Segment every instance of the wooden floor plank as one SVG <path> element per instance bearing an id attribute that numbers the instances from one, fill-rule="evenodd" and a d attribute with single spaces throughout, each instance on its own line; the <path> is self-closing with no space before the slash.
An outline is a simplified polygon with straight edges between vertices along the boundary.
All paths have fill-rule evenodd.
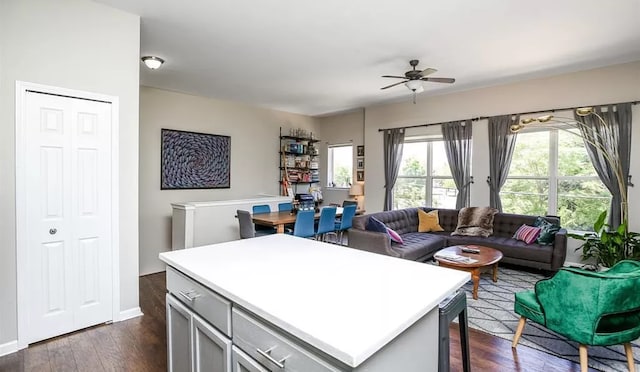
<path id="1" fill-rule="evenodd" d="M 46 342 L 42 342 L 34 345 L 29 346 L 29 348 L 23 350 L 24 354 L 24 367 L 26 371 L 43 372 L 47 372 L 51 371 L 51 367 L 49 361 L 49 354 L 48 347 Z"/>
<path id="2" fill-rule="evenodd" d="M 87 331 L 88 337 L 95 349 L 98 350 L 98 357 L 102 366 L 105 371 L 125 371 L 125 365 L 120 347 L 113 338 L 109 329 L 112 325 L 103 325 L 105 326 L 95 327 Z"/>
<path id="3" fill-rule="evenodd" d="M 12 372 L 91 371 L 111 371 L 154 372 L 166 370 L 166 345 L 165 302 L 166 286 L 164 273 L 159 273 L 140 277 L 140 306 L 145 316 L 109 325 L 102 325 L 35 344 L 26 349 L 0 358 L 0 372 Z M 473 329 L 469 329 L 472 371 L 580 372 L 579 364 L 520 345 L 514 352 L 511 348 L 511 342 Z M 450 328 L 451 342 L 451 371 L 462 371 L 462 367 L 458 328 L 457 324 L 452 324 Z"/>
<path id="4" fill-rule="evenodd" d="M 99 371 L 104 370 L 103 366 L 97 351 L 90 337 L 90 328 L 85 331 L 74 333 L 68 337 L 69 343 L 78 371 L 83 372 Z"/>
<path id="5" fill-rule="evenodd" d="M 48 354 L 52 372 L 66 372 L 77 371 L 77 367 L 75 361 L 69 342 L 69 336 L 62 336 L 47 342 Z"/>
<path id="6" fill-rule="evenodd" d="M 0 371 L 5 372 L 18 372 L 24 370 L 24 351 L 18 351 L 20 352 L 12 353 L 5 357 L 0 358 Z"/>

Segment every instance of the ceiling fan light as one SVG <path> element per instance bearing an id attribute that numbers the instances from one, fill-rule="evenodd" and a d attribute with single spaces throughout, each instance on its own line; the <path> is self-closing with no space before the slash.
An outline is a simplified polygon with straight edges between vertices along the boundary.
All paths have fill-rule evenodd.
<path id="1" fill-rule="evenodd" d="M 407 87 L 408 88 L 415 93 L 420 93 L 424 91 L 424 89 L 421 81 L 419 80 L 411 80 L 405 83 L 405 84 Z"/>
<path id="2" fill-rule="evenodd" d="M 162 58 L 154 56 L 145 56 L 141 58 L 142 62 L 150 69 L 154 70 L 159 68 L 164 62 Z"/>

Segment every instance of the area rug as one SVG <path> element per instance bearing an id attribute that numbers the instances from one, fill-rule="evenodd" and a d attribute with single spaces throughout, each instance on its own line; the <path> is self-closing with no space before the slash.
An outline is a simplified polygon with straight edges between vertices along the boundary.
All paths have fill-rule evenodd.
<path id="1" fill-rule="evenodd" d="M 472 299 L 472 291 L 473 285 L 470 280 L 464 287 L 467 295 L 468 315 L 468 326 L 504 339 L 512 340 L 520 317 L 513 311 L 514 299 L 514 293 L 525 290 L 533 289 L 535 283 L 545 277 L 540 274 L 499 267 L 498 283 L 493 283 L 490 274 L 482 274 L 479 287 L 478 300 Z M 528 321 L 518 345 L 523 345 L 579 363 L 579 357 L 578 344 L 533 322 Z M 628 371 L 623 345 L 615 345 L 608 347 L 602 347 L 592 346 L 588 347 L 589 366 L 595 369 L 603 371 Z M 637 339 L 633 344 L 634 357 L 638 366 L 640 358 L 640 343 Z"/>

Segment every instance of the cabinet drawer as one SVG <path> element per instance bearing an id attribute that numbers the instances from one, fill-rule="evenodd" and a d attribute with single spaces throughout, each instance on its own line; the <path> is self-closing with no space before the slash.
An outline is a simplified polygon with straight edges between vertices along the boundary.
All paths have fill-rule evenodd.
<path id="1" fill-rule="evenodd" d="M 252 358 L 266 366 L 271 370 L 298 372 L 313 372 L 342 371 L 329 364 L 287 336 L 283 335 L 261 321 L 234 307 L 232 311 L 233 333 L 233 343 L 237 345 Z"/>
<path id="2" fill-rule="evenodd" d="M 222 297 L 214 293 L 185 275 L 170 267 L 167 267 L 167 289 L 171 293 L 184 304 L 222 332 L 229 337 L 231 337 L 231 303 Z"/>

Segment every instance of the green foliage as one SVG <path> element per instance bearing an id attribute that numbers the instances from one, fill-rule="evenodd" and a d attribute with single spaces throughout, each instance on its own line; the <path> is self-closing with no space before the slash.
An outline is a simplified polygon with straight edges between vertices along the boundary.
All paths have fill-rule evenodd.
<path id="1" fill-rule="evenodd" d="M 426 176 L 426 168 L 418 159 L 414 158 L 409 158 L 405 160 L 403 168 L 401 170 L 400 174 L 404 176 Z"/>
<path id="2" fill-rule="evenodd" d="M 557 183 L 557 207 L 555 214 L 561 217 L 562 225 L 569 229 L 583 231 L 592 231 L 592 222 L 599 212 L 608 208 L 611 197 L 609 192 L 598 179 L 580 137 L 564 131 L 559 131 L 558 162 L 558 177 L 594 177 L 594 179 L 559 179 Z M 508 178 L 500 193 L 504 212 L 533 215 L 545 215 L 549 213 L 549 151 L 549 132 L 519 134 Z"/>
<path id="3" fill-rule="evenodd" d="M 620 261 L 625 259 L 640 260 L 640 234 L 627 231 L 627 224 L 625 220 L 616 230 L 610 230 L 610 226 L 605 223 L 607 216 L 607 212 L 605 209 L 599 216 L 593 226 L 593 232 L 587 233 L 583 235 L 575 234 L 568 234 L 569 237 L 585 242 L 575 250 L 582 250 L 582 256 L 583 260 L 594 259 L 597 265 L 601 265 L 607 267 L 611 267 Z"/>
<path id="4" fill-rule="evenodd" d="M 334 179 L 333 181 L 337 187 L 348 187 L 351 183 L 351 176 L 350 171 L 351 170 L 346 167 L 342 166 L 337 166 L 334 171 Z"/>

